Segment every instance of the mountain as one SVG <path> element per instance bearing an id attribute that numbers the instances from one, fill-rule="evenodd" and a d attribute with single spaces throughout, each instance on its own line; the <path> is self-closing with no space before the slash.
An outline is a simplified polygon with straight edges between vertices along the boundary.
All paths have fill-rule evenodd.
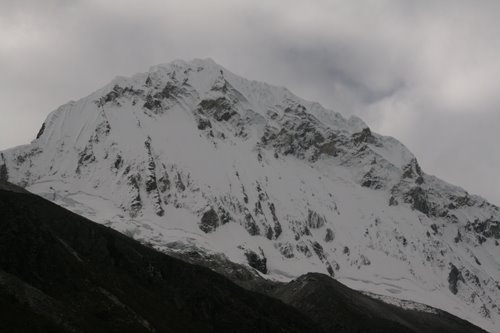
<path id="1" fill-rule="evenodd" d="M 79 214 L 122 232 L 161 251 L 178 256 L 198 255 L 205 258 L 245 265 L 264 280 L 289 281 L 309 272 L 326 273 L 352 288 L 380 295 L 386 300 L 392 297 L 426 304 L 449 312 L 489 330 L 500 331 L 500 209 L 483 199 L 425 173 L 412 153 L 397 140 L 374 133 L 357 117 L 346 118 L 315 103 L 303 100 L 286 89 L 241 78 L 212 61 L 213 60 L 178 61 L 152 67 L 149 71 L 127 78 L 119 77 L 103 88 L 78 101 L 65 104 L 50 114 L 32 143 L 0 152 L 0 178 L 21 186 Z"/>
<path id="2" fill-rule="evenodd" d="M 361 294 L 344 286 L 323 274 L 309 274 L 289 283 L 270 283 L 270 294 L 284 302 L 262 294 L 246 290 L 208 269 L 186 263 L 150 248 L 111 229 L 85 219 L 41 198 L 8 184 L 0 182 L 0 210 L 2 214 L 0 225 L 0 331 L 15 332 L 271 332 L 388 332 L 422 332 L 479 333 L 484 331 L 460 319 L 433 309 L 426 311 L 405 310 Z M 426 322 L 425 326 L 417 325 L 422 319 Z"/>

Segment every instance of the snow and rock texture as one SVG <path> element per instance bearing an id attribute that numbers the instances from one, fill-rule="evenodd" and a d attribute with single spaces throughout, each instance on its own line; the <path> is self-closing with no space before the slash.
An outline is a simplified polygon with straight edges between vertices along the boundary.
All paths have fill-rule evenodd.
<path id="1" fill-rule="evenodd" d="M 346 119 L 339 114 L 297 97 L 286 89 L 238 77 L 210 60 L 194 60 L 190 62 L 178 61 L 153 67 L 147 72 L 128 78 L 118 77 L 105 87 L 78 101 L 66 104 L 50 114 L 33 143 L 0 152 L 0 178 L 22 186 L 84 216 L 105 224 L 164 251 L 190 251 L 194 249 L 210 254 L 223 254 L 231 261 L 247 264 L 266 276 L 278 280 L 288 280 L 308 272 L 325 272 L 356 289 L 418 302 L 440 308 L 492 331 L 500 331 L 500 209 L 481 198 L 424 173 L 413 155 L 398 140 L 373 133 L 358 117 Z"/>

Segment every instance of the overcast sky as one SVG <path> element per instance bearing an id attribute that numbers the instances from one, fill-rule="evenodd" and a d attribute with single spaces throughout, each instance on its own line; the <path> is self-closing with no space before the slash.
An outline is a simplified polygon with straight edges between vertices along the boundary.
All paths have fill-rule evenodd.
<path id="1" fill-rule="evenodd" d="M 248 78 L 285 86 L 301 97 L 316 101 L 347 116 L 354 114 L 365 120 L 374 131 L 397 138 L 410 148 L 418 158 L 424 170 L 500 204 L 500 1 L 462 0 L 421 1 L 283 0 L 197 0 L 0 0 L 0 149 L 26 143 L 33 139 L 48 113 L 67 101 L 80 98 L 103 86 L 116 76 L 144 72 L 152 65 L 177 59 L 210 58 L 232 71 Z"/>

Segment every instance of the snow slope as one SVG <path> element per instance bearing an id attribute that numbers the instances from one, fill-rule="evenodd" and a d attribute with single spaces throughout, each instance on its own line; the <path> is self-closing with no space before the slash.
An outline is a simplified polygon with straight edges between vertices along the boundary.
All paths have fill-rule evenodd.
<path id="1" fill-rule="evenodd" d="M 178 61 L 152 67 L 149 71 L 129 78 L 118 77 L 105 87 L 78 101 L 65 104 L 49 115 L 36 139 L 28 145 L 13 148 L 0 153 L 0 177 L 22 186 L 82 215 L 121 231 L 165 251 L 197 248 L 210 253 L 222 253 L 231 261 L 250 265 L 269 278 L 287 280 L 308 272 L 326 272 L 352 288 L 391 297 L 415 301 L 445 310 L 491 331 L 500 331 L 500 209 L 481 198 L 424 173 L 412 153 L 395 139 L 372 133 L 359 117 L 346 119 L 339 114 L 295 96 L 287 89 L 241 78 L 210 60 L 197 59 L 190 62 Z"/>

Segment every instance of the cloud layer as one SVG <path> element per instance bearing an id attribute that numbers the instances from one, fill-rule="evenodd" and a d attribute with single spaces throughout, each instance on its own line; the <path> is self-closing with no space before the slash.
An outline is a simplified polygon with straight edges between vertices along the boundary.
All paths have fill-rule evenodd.
<path id="1" fill-rule="evenodd" d="M 397 137 L 416 154 L 425 170 L 500 204 L 500 150 L 496 146 L 500 139 L 500 40 L 497 36 L 500 24 L 496 16 L 500 9 L 500 1 L 415 1 L 377 0 L 359 2 L 334 0 L 299 1 L 292 0 L 252 1 L 216 0 L 212 1 L 150 0 L 139 1 L 83 0 L 0 0 L 0 99 L 2 103 L 0 129 L 0 149 L 28 142 L 33 138 L 48 112 L 67 101 L 81 97 L 104 85 L 117 75 L 127 75 L 146 70 L 151 65 L 179 58 L 211 57 L 227 68 L 246 77 L 288 87 L 299 96 L 319 102 L 346 115 L 355 114 L 363 118 L 376 132 Z"/>

